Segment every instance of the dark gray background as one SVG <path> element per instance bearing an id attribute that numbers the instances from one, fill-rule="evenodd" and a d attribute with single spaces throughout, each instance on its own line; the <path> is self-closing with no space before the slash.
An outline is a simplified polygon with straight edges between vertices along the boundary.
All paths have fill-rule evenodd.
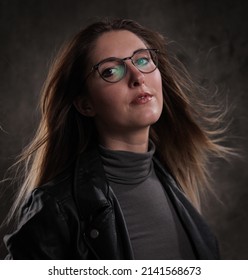
<path id="1" fill-rule="evenodd" d="M 14 162 L 14 158 L 33 136 L 38 119 L 36 106 L 40 90 L 51 61 L 61 44 L 81 28 L 102 16 L 117 16 L 134 19 L 147 26 L 159 31 L 169 38 L 171 42 L 171 47 L 195 76 L 205 84 L 206 80 L 211 86 L 213 91 L 209 91 L 209 97 L 213 96 L 213 92 L 216 88 L 224 96 L 223 101 L 235 106 L 230 115 L 232 122 L 230 129 L 232 137 L 228 143 L 241 149 L 242 160 L 236 158 L 229 163 L 222 161 L 215 161 L 211 167 L 215 190 L 220 200 L 209 195 L 204 208 L 204 215 L 219 239 L 223 259 L 248 259 L 248 204 L 247 139 L 248 129 L 247 120 L 248 114 L 247 79 L 248 59 L 247 55 L 248 45 L 248 28 L 247 1 L 213 0 L 179 0 L 149 1 L 139 0 L 131 1 L 72 0 L 68 1 L 56 0 L 45 1 L 23 0 L 1 0 L 0 6 L 0 125 L 4 129 L 0 131 L 0 178 L 2 178 L 7 168 Z M 0 202 L 0 223 L 7 214 L 9 207 L 9 198 L 13 190 L 7 183 L 1 183 Z M 0 259 L 6 253 L 1 243 L 0 250 Z M 6 229 L 2 228 L 0 232 L 1 241 Z"/>

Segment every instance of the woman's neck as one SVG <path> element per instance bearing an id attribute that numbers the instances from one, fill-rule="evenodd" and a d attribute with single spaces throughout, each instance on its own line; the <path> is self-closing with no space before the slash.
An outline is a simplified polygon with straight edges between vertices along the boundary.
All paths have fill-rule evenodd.
<path id="1" fill-rule="evenodd" d="M 109 135 L 101 135 L 100 138 L 100 144 L 104 147 L 111 150 L 127 151 L 131 152 L 142 153 L 149 151 L 148 150 L 149 130 L 147 133 L 139 134 L 135 134 L 133 133 L 130 135 L 127 134 L 120 137 L 121 136 Z"/>

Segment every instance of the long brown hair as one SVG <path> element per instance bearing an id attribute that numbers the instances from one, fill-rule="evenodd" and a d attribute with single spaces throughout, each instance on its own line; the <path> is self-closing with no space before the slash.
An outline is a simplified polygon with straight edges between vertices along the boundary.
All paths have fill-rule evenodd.
<path id="1" fill-rule="evenodd" d="M 218 117 L 209 117 L 208 110 L 198 102 L 196 102 L 196 87 L 183 67 L 178 68 L 168 55 L 166 41 L 162 35 L 146 28 L 134 21 L 118 19 L 111 20 L 107 19 L 92 24 L 77 34 L 70 42 L 65 45 L 56 58 L 51 68 L 44 86 L 41 101 L 41 121 L 34 139 L 21 155 L 18 163 L 25 166 L 24 178 L 22 186 L 13 208 L 12 214 L 16 211 L 23 199 L 36 187 L 48 181 L 61 172 L 75 160 L 79 153 L 87 149 L 95 142 L 96 136 L 95 126 L 92 120 L 78 113 L 73 104 L 76 96 L 86 94 L 86 89 L 83 82 L 88 64 L 91 51 L 97 38 L 103 33 L 115 30 L 127 30 L 133 32 L 149 47 L 160 50 L 158 67 L 161 73 L 162 79 L 164 103 L 163 109 L 160 119 L 150 128 L 150 137 L 156 145 L 156 154 L 170 172 L 186 195 L 198 209 L 199 207 L 199 192 L 208 184 L 208 172 L 207 165 L 209 156 L 214 155 L 223 156 L 228 150 L 219 144 L 222 131 L 211 125 L 219 121 Z"/>

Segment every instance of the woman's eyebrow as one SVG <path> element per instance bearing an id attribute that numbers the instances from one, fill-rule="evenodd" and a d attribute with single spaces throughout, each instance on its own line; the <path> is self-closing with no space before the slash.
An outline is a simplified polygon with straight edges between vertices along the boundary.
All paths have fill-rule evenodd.
<path id="1" fill-rule="evenodd" d="M 145 50 L 146 48 L 147 47 L 143 47 L 139 48 L 132 52 L 133 53 L 129 56 L 123 57 L 124 58 L 112 56 L 104 58 L 100 60 L 96 63 L 93 65 L 97 65 L 101 63 L 102 62 L 113 59 L 123 59 L 131 57 L 137 52 L 141 50 Z"/>

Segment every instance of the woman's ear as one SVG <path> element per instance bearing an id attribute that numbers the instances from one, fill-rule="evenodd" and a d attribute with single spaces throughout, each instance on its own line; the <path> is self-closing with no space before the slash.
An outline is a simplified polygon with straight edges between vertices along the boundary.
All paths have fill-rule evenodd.
<path id="1" fill-rule="evenodd" d="M 89 117 L 93 117 L 95 116 L 95 112 L 91 103 L 88 97 L 86 96 L 82 96 L 79 95 L 74 99 L 73 103 L 79 113 L 85 116 Z"/>

